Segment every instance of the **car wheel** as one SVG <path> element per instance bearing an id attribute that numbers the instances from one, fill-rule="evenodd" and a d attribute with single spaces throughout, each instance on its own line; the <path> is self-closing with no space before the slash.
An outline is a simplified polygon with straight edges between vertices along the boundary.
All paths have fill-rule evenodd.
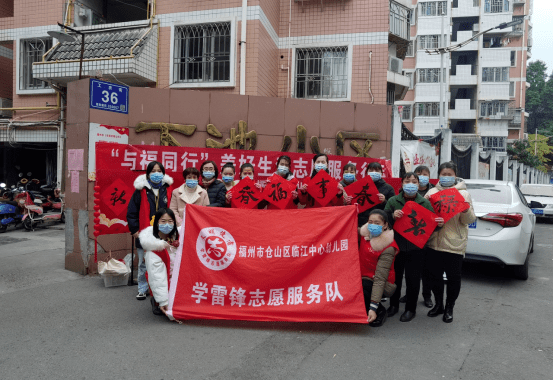
<path id="1" fill-rule="evenodd" d="M 529 266 L 529 256 L 527 255 L 526 259 L 523 265 L 519 265 L 513 266 L 513 274 L 515 278 L 522 280 L 527 280 L 529 276 L 528 270 Z"/>

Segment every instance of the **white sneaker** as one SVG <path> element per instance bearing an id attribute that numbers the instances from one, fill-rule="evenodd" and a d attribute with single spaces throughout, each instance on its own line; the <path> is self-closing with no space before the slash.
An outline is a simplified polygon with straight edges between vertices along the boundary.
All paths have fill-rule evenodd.
<path id="1" fill-rule="evenodd" d="M 137 300 L 145 300 L 147 296 L 146 293 L 140 292 L 139 292 L 136 297 Z"/>

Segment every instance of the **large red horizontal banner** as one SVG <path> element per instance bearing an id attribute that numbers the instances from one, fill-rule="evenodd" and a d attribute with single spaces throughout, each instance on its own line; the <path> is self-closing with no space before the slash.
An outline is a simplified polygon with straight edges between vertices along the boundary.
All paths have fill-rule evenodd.
<path id="1" fill-rule="evenodd" d="M 313 169 L 312 154 L 288 153 L 268 151 L 238 150 L 184 147 L 142 145 L 133 145 L 100 142 L 96 144 L 96 175 L 100 201 L 99 234 L 115 234 L 128 232 L 126 217 L 127 206 L 134 191 L 133 183 L 137 176 L 144 173 L 149 162 L 158 161 L 163 164 L 167 172 L 175 181 L 174 186 L 178 187 L 184 183 L 182 173 L 185 168 L 190 167 L 200 168 L 201 163 L 207 160 L 213 160 L 218 166 L 220 171 L 224 164 L 230 162 L 234 164 L 237 170 L 236 179 L 239 178 L 239 166 L 245 163 L 251 163 L 255 168 L 254 182 L 261 182 L 263 186 L 266 181 L 275 171 L 277 165 L 276 161 L 278 157 L 284 154 L 289 156 L 293 162 L 291 166 L 295 176 L 301 184 L 310 178 Z M 384 171 L 384 177 L 391 180 L 391 165 L 390 160 L 329 155 L 329 167 L 330 175 L 339 181 L 342 176 L 342 168 L 349 162 L 356 164 L 358 179 L 365 177 L 368 164 L 375 161 L 382 164 Z"/>
<path id="2" fill-rule="evenodd" d="M 176 256 L 170 287 L 168 316 L 173 319 L 220 319 L 266 321 L 294 321 L 367 323 L 362 289 L 357 241 L 357 208 L 353 206 L 299 210 L 257 210 L 210 208 L 188 204 L 185 214 L 185 219 L 180 232 L 184 238 Z"/>

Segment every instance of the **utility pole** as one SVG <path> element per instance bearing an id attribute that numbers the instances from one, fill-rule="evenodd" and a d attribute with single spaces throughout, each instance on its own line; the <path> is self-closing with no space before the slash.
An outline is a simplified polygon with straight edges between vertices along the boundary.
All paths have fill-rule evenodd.
<path id="1" fill-rule="evenodd" d="M 441 67 L 439 80 L 440 86 L 440 103 L 439 108 L 440 112 L 439 119 L 440 129 L 444 129 L 445 115 L 445 99 L 444 90 L 445 66 L 445 57 L 446 49 L 443 49 L 446 47 L 445 26 L 445 15 L 447 8 L 447 1 L 445 4 L 445 10 L 442 6 L 442 18 L 440 44 Z"/>

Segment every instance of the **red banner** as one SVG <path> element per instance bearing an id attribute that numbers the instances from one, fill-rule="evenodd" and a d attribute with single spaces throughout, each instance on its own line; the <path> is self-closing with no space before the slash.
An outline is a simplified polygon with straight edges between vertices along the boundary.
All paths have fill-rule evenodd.
<path id="1" fill-rule="evenodd" d="M 418 247 L 422 249 L 438 225 L 435 221 L 436 215 L 424 207 L 413 201 L 408 201 L 403 208 L 403 216 L 394 222 L 394 230 Z"/>
<path id="2" fill-rule="evenodd" d="M 181 227 L 181 234 L 184 238 L 176 256 L 169 294 L 169 316 L 175 319 L 217 319 L 269 321 L 349 322 L 366 324 L 367 318 L 362 291 L 357 243 L 357 214 L 355 206 L 298 210 L 254 210 L 211 208 L 189 205 L 186 210 L 184 223 Z"/>
<path id="3" fill-rule="evenodd" d="M 194 167 L 199 169 L 202 162 L 206 160 L 215 160 L 220 170 L 227 161 L 233 163 L 237 169 L 244 163 L 248 162 L 255 166 L 255 174 L 254 181 L 264 183 L 276 170 L 276 161 L 278 157 L 284 154 L 288 155 L 292 161 L 291 168 L 300 185 L 310 178 L 313 168 L 312 158 L 314 154 L 303 154 L 291 152 L 284 152 L 221 149 L 144 145 L 133 145 L 100 142 L 96 144 L 96 185 L 100 187 L 100 235 L 107 234 L 127 233 L 126 208 L 134 190 L 133 183 L 137 176 L 144 173 L 149 162 L 156 160 L 163 164 L 167 174 L 174 178 L 174 186 L 179 186 L 184 183 L 182 172 L 186 167 Z M 391 180 L 391 164 L 390 160 L 329 155 L 329 169 L 332 178 L 341 179 L 343 166 L 350 162 L 356 164 L 358 180 L 365 177 L 368 164 L 372 162 L 378 162 L 384 167 L 384 177 Z"/>
<path id="4" fill-rule="evenodd" d="M 469 204 L 465 202 L 465 199 L 456 188 L 451 188 L 436 193 L 430 196 L 430 201 L 436 214 L 444 219 L 444 222 L 446 222 L 456 215 L 470 208 Z"/>
<path id="5" fill-rule="evenodd" d="M 378 196 L 379 192 L 371 177 L 369 176 L 359 180 L 348 186 L 344 189 L 347 195 L 352 197 L 351 204 L 359 204 L 359 213 L 361 213 L 380 203 Z"/>
<path id="6" fill-rule="evenodd" d="M 285 209 L 287 205 L 291 202 L 292 198 L 292 191 L 296 189 L 296 185 L 291 182 L 286 180 L 278 175 L 274 175 L 269 178 L 270 181 L 268 181 L 263 192 L 263 198 L 273 205 L 280 209 Z"/>
<path id="7" fill-rule="evenodd" d="M 232 189 L 232 196 L 231 203 L 232 207 L 243 209 L 252 209 L 258 205 L 260 201 L 262 201 L 263 197 L 262 193 L 257 189 L 254 182 L 248 177 L 247 177 L 242 180 L 236 185 Z"/>

